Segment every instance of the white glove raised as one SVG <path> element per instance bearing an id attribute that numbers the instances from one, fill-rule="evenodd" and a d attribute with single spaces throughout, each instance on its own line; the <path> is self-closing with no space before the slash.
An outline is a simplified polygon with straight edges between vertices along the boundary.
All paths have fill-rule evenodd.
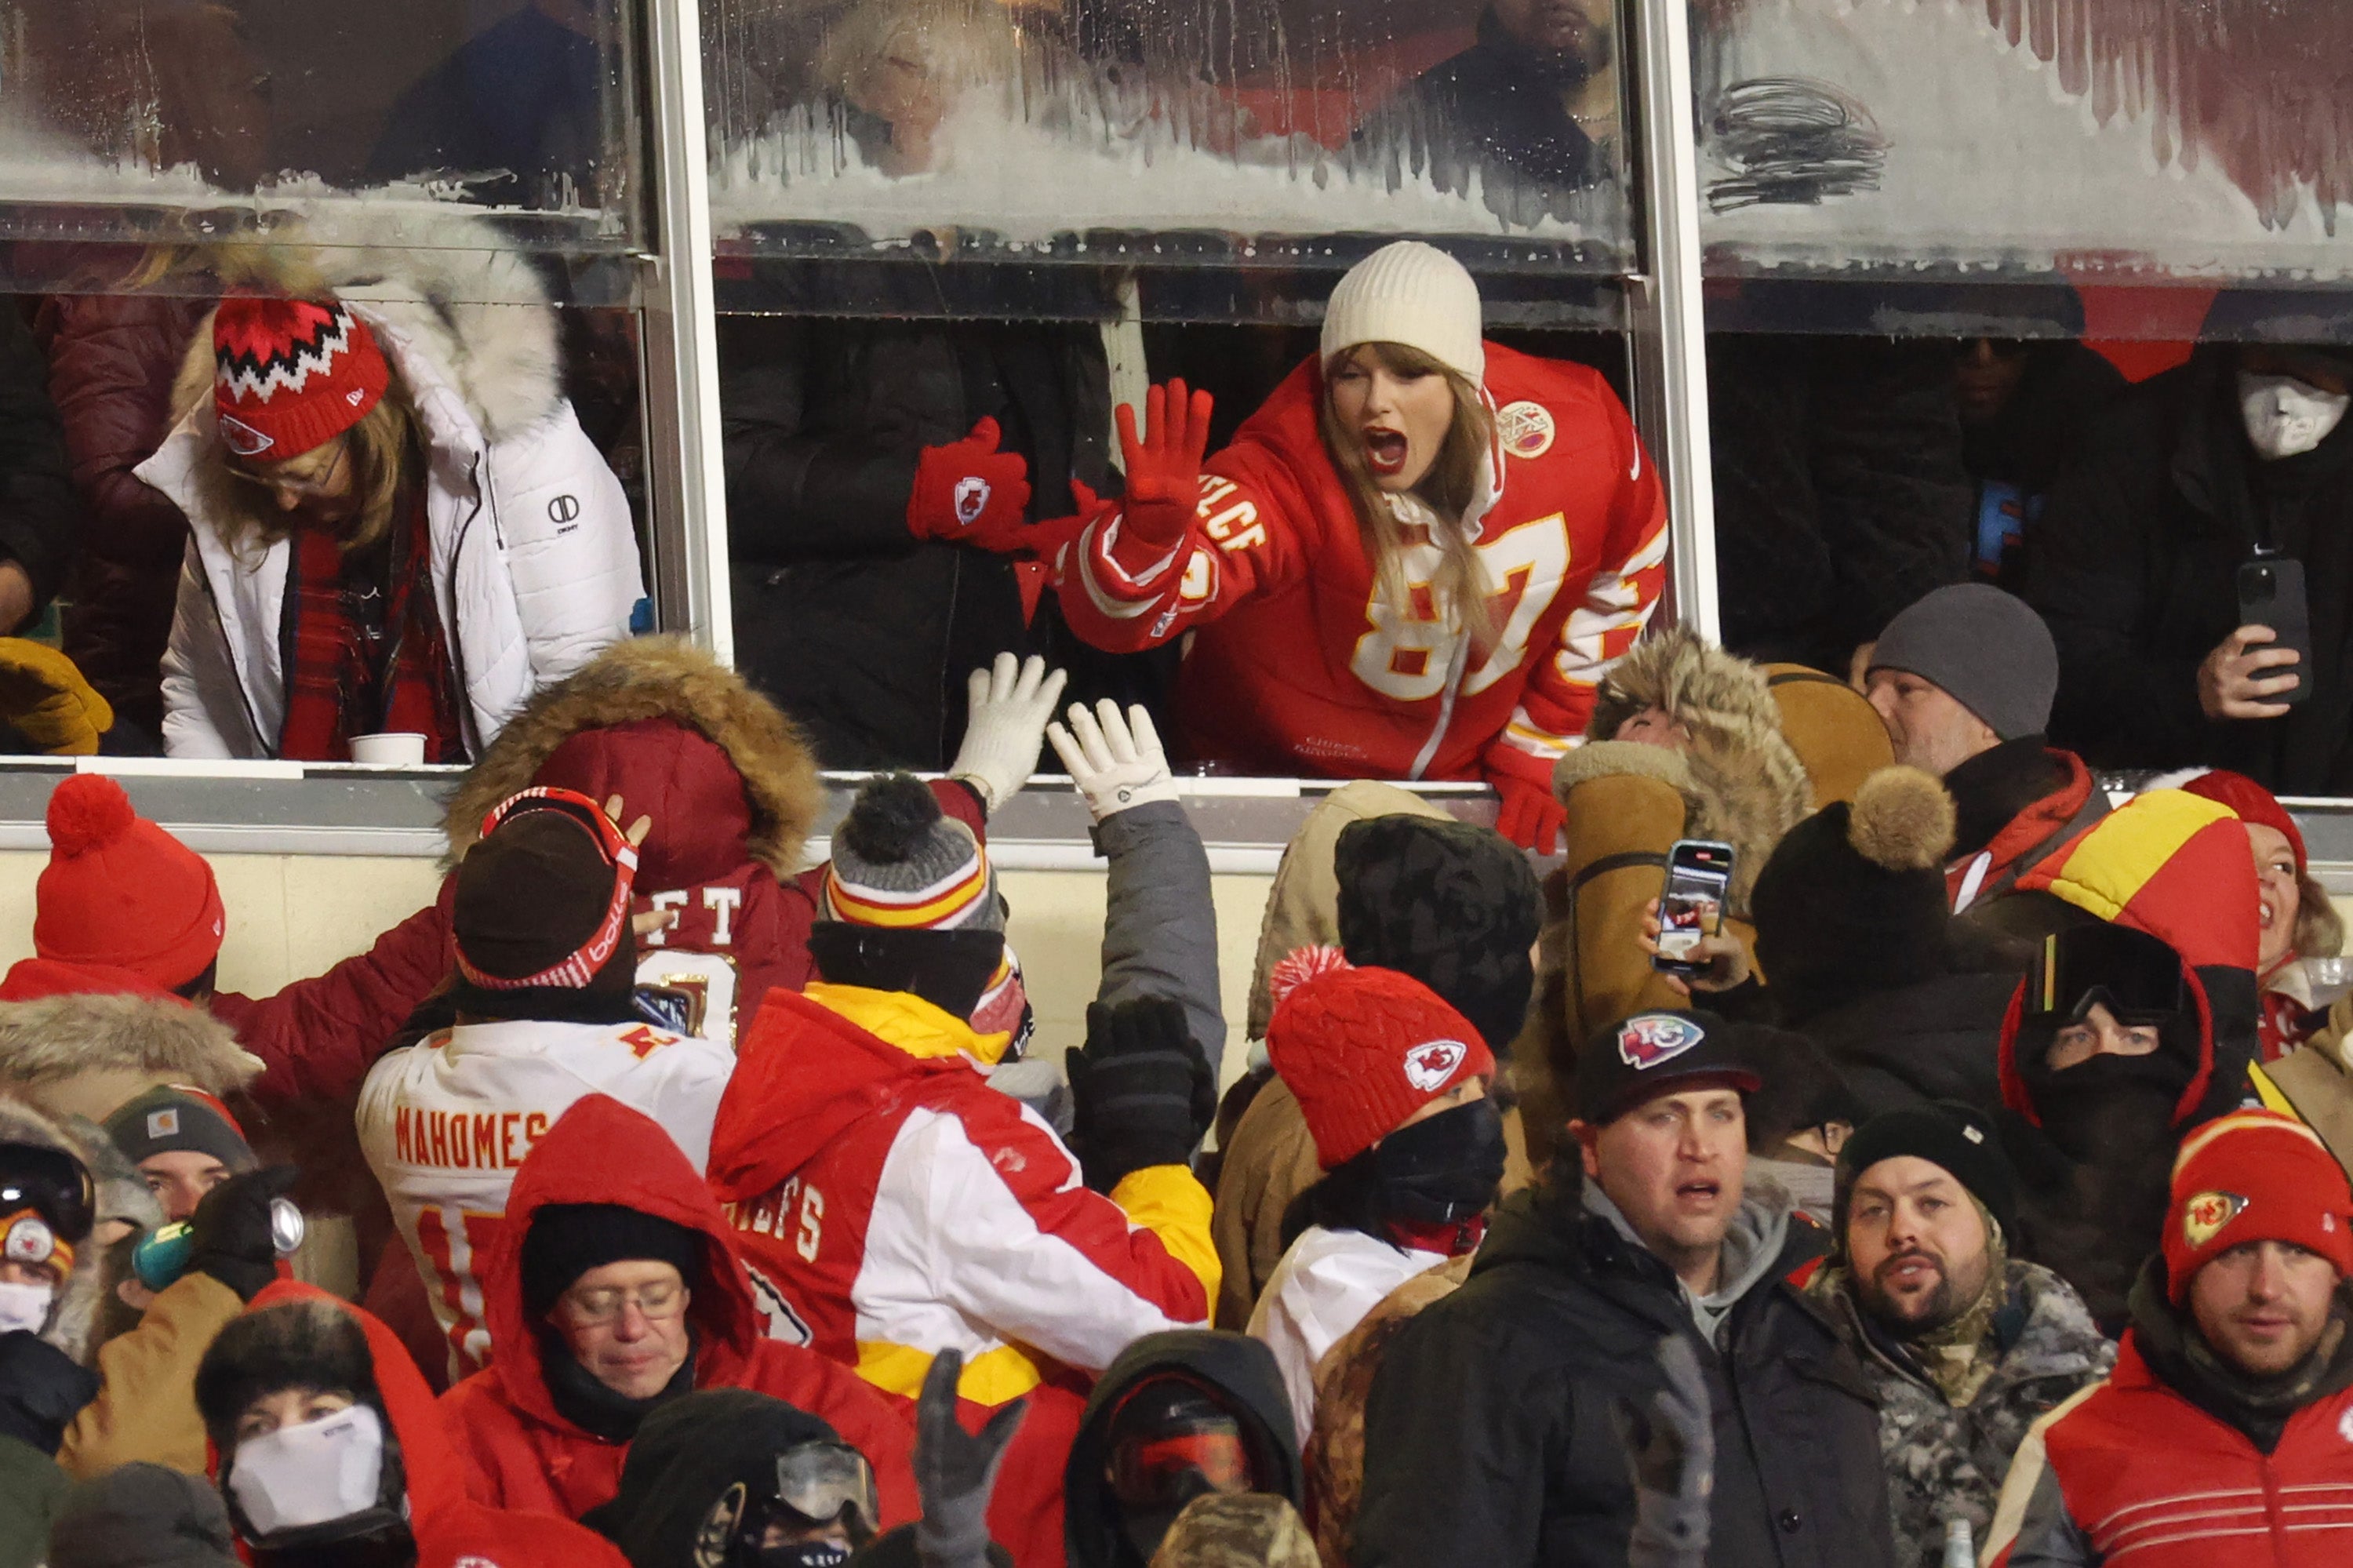
<path id="1" fill-rule="evenodd" d="M 1113 814 L 1149 801 L 1176 801 L 1179 795 L 1155 728 L 1147 710 L 1140 705 L 1130 707 L 1124 718 L 1114 702 L 1103 698 L 1092 715 L 1083 705 L 1073 704 L 1069 710 L 1069 729 L 1058 722 L 1048 726 L 1045 735 L 1088 802 L 1092 820 L 1099 823 Z"/>
<path id="2" fill-rule="evenodd" d="M 1046 729 L 1067 680 L 1061 670 L 1048 671 L 1043 658 L 1033 655 L 1024 662 L 1009 652 L 998 652 L 991 668 L 974 671 L 968 680 L 968 723 L 960 747 L 950 768 L 950 776 L 970 782 L 982 795 L 984 807 L 992 813 L 1021 789 L 1034 770 Z"/>

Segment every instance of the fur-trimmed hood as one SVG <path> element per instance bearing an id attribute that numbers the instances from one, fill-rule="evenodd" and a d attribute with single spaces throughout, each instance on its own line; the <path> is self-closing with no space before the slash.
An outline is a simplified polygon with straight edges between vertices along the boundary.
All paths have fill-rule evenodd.
<path id="1" fill-rule="evenodd" d="M 96 1122 L 133 1094 L 164 1084 L 186 1085 L 221 1097 L 235 1094 L 261 1071 L 263 1063 L 239 1047 L 228 1028 L 198 1008 L 176 1001 L 126 995 L 76 994 L 0 1005 L 0 1092 L 13 1092 L 58 1115 L 82 1115 Z"/>
<path id="2" fill-rule="evenodd" d="M 1554 795 L 1566 805 L 1572 789 L 1586 780 L 1617 774 L 1656 778 L 1678 789 L 1686 802 L 1686 835 L 1731 842 L 1736 856 L 1730 901 L 1733 914 L 1745 916 L 1753 882 L 1784 833 L 1813 810 L 1813 793 L 1805 768 L 1780 730 L 1780 715 L 1763 670 L 1678 627 L 1641 643 L 1609 668 L 1600 683 L 1587 744 L 1567 753 L 1555 768 Z M 1665 711 L 1691 733 L 1684 751 L 1609 739 L 1625 720 L 1654 705 Z"/>
<path id="3" fill-rule="evenodd" d="M 614 643 L 575 673 L 538 692 L 512 716 L 479 762 L 459 781 L 444 820 L 453 860 L 474 842 L 484 816 L 502 800 L 533 784 L 562 785 L 600 800 L 619 792 L 628 816 L 651 815 L 654 828 L 640 851 L 639 884 L 649 889 L 694 885 L 755 859 L 781 879 L 798 874 L 805 843 L 822 804 L 822 788 L 813 754 L 789 719 L 739 675 L 681 638 L 646 637 Z"/>
<path id="4" fill-rule="evenodd" d="M 60 1287 L 40 1337 L 84 1365 L 89 1364 L 97 1349 L 99 1308 L 105 1292 L 106 1255 L 92 1237 L 77 1244 L 74 1268 Z M 0 1143 L 18 1143 L 63 1151 L 90 1169 L 94 1128 L 80 1136 L 26 1100 L 0 1093 Z M 103 1213 L 109 1206 L 101 1200 L 97 1208 Z"/>

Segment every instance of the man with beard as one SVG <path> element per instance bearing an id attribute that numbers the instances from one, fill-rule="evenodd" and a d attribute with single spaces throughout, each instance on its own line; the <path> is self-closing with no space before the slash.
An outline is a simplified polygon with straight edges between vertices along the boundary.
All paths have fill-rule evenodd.
<path id="1" fill-rule="evenodd" d="M 1425 175 L 1440 191 L 1468 193 L 1474 173 L 1487 206 L 1508 221 L 1528 222 L 1546 216 L 1567 216 L 1567 194 L 1612 178 L 1619 165 L 1618 95 L 1614 61 L 1614 11 L 1608 0 L 1493 0 L 1478 19 L 1474 45 L 1413 79 L 1366 122 L 1356 134 L 1357 154 L 1382 165 L 1393 162 L 1407 179 Z"/>
<path id="2" fill-rule="evenodd" d="M 2316 1135 L 2286 1116 L 2250 1110 L 2215 1120 L 2185 1141 L 2173 1172 L 2160 1253 L 2147 1259 L 2131 1292 L 2131 1320 L 2113 1372 L 2039 1425 L 2021 1450 L 2005 1483 L 1987 1559 L 1993 1568 L 2084 1568 L 2127 1560 L 2137 1568 L 2199 1568 L 2232 1558 L 2295 1568 L 2346 1562 L 2353 1527 L 2353 1358 L 2345 1276 L 2353 1271 L 2353 1190 Z"/>
<path id="3" fill-rule="evenodd" d="M 2223 807 L 2179 790 L 2159 790 L 2136 797 L 2028 874 L 2015 897 L 2042 903 L 2057 931 L 2042 942 L 2002 1027 L 1998 1065 L 2003 1102 L 2002 1142 L 2023 1181 L 2016 1254 L 2055 1270 L 2077 1290 L 2105 1330 L 2121 1328 L 2133 1274 L 2158 1234 L 2173 1152 L 2190 1130 L 2251 1098 L 2257 1010 L 2254 973 L 2260 924 L 2259 894 L 2244 826 Z"/>
<path id="4" fill-rule="evenodd" d="M 1951 1520 L 1967 1520 L 1973 1541 L 1985 1539 L 2012 1457 L 2036 1420 L 2109 1370 L 2116 1354 L 2073 1291 L 2048 1269 L 2008 1255 L 2014 1231 L 2014 1178 L 1988 1122 L 1968 1107 L 1948 1103 L 1888 1113 L 1860 1128 L 1841 1153 L 1834 1237 L 1841 1255 L 1811 1282 L 1808 1297 L 1829 1316 L 1862 1362 L 1878 1397 L 1880 1439 L 1901 1568 L 1937 1568 Z"/>

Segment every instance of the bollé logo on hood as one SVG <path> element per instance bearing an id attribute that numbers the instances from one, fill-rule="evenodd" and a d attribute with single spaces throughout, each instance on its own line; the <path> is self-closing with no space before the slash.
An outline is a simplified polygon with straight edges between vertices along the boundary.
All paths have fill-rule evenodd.
<path id="1" fill-rule="evenodd" d="M 2242 1195 L 2221 1191 L 2209 1191 L 2193 1196 L 2184 1207 L 2182 1224 L 2185 1237 L 2191 1249 L 2200 1248 L 2248 1207 L 2249 1200 Z"/>
<path id="2" fill-rule="evenodd" d="M 1638 1070 L 1646 1070 L 1680 1054 L 1701 1043 L 1704 1036 L 1704 1029 L 1691 1020 L 1672 1015 L 1651 1014 L 1631 1017 L 1619 1029 L 1618 1043 L 1621 1059 Z"/>

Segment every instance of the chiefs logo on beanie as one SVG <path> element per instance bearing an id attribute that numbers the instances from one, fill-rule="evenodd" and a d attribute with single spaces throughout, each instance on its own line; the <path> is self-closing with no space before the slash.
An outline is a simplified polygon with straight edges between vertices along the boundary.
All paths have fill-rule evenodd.
<path id="1" fill-rule="evenodd" d="M 2211 1120 L 2185 1139 L 2176 1159 L 2163 1246 L 2169 1296 L 2179 1304 L 2197 1270 L 2224 1252 L 2250 1243 L 2274 1241 L 2298 1246 L 2329 1259 L 2343 1276 L 2353 1276 L 2353 1189 L 2319 1137 L 2297 1119 L 2269 1110 L 2244 1110 Z"/>
<path id="2" fill-rule="evenodd" d="M 101 774 L 67 777 L 52 792 L 46 813 L 52 857 L 37 880 L 34 942 L 39 959 L 71 965 L 106 966 L 133 973 L 163 991 L 176 991 L 202 974 L 217 955 L 225 937 L 225 915 L 214 874 L 206 861 L 155 823 L 139 817 L 120 784 Z"/>
<path id="3" fill-rule="evenodd" d="M 1417 1110 L 1471 1078 L 1492 1078 L 1496 1067 L 1493 1053 L 1470 1022 L 1423 983 L 1395 970 L 1353 967 L 1329 948 L 1306 950 L 1284 959 L 1271 978 L 1277 1003 L 1266 1034 L 1271 1064 L 1298 1101 L 1324 1169 L 1329 1171 L 1380 1142 Z"/>
<path id="4" fill-rule="evenodd" d="M 238 457 L 276 462 L 299 457 L 355 426 L 378 404 L 389 381 L 388 366 L 370 330 L 340 303 L 239 294 L 223 300 L 214 319 L 216 423 L 224 444 Z"/>

